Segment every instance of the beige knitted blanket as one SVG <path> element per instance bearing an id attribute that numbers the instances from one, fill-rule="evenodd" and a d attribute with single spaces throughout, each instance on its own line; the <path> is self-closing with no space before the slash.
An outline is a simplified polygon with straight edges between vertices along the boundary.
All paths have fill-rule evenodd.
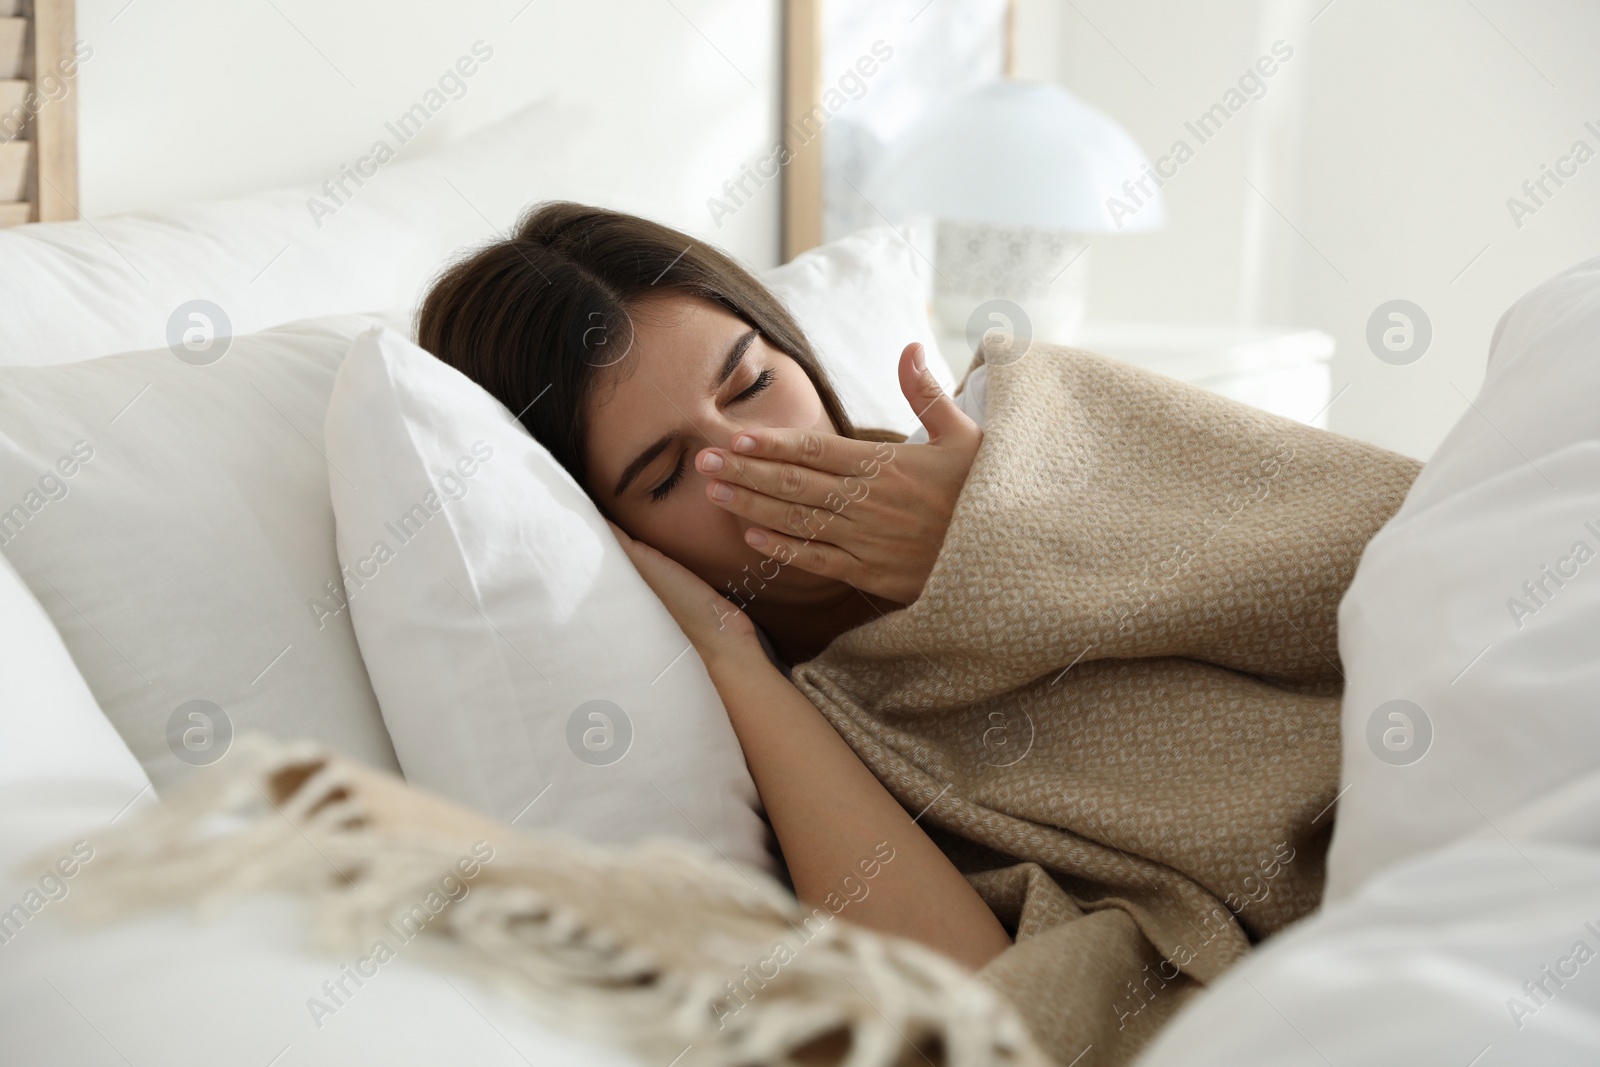
<path id="1" fill-rule="evenodd" d="M 1366 543 L 1400 505 L 1421 464 L 1365 443 L 1322 431 L 1081 350 L 1021 343 L 988 347 L 987 431 L 932 573 L 914 605 L 845 633 L 792 677 L 902 803 L 913 810 L 1016 936 L 1016 944 L 979 973 L 1015 1003 L 1039 1043 L 1065 1067 L 1126 1063 L 1185 1000 L 1260 940 L 1313 910 L 1320 899 L 1339 770 L 1339 666 L 1335 612 Z"/>

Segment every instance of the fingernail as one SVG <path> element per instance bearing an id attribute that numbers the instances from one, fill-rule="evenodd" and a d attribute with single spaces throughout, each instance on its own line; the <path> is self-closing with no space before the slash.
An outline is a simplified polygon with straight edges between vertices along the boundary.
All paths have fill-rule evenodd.
<path id="1" fill-rule="evenodd" d="M 766 535 L 760 531 L 752 528 L 746 531 L 745 539 L 749 545 L 756 548 L 760 548 L 767 544 L 768 539 Z"/>
<path id="2" fill-rule="evenodd" d="M 720 482 L 714 482 L 711 489 L 711 495 L 713 499 L 723 502 L 731 501 L 734 495 L 732 487 L 726 483 Z"/>
<path id="3" fill-rule="evenodd" d="M 754 451 L 756 446 L 756 441 L 752 436 L 745 434 L 741 434 L 734 439 L 732 447 L 735 452 L 744 453 L 749 453 Z"/>
<path id="4" fill-rule="evenodd" d="M 721 455 L 714 451 L 706 450 L 699 456 L 699 466 L 702 471 L 708 473 L 715 473 L 723 469 L 725 464 Z"/>
<path id="5" fill-rule="evenodd" d="M 925 351 L 924 347 L 921 343 L 917 343 L 912 357 L 913 366 L 919 373 L 926 369 Z"/>

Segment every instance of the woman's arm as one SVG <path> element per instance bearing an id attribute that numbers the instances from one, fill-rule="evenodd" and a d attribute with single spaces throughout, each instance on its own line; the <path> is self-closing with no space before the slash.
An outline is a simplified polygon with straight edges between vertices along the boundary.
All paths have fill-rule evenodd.
<path id="1" fill-rule="evenodd" d="M 919 941 L 977 970 L 1010 944 L 1010 937 L 974 889 L 819 712 L 769 661 L 752 638 L 748 649 L 728 649 L 706 658 L 706 665 L 724 703 L 785 858 L 798 897 L 875 930 Z"/>
<path id="2" fill-rule="evenodd" d="M 748 619 L 691 572 L 649 546 L 616 531 L 632 560 L 678 621 L 701 656 L 724 703 L 785 858 L 798 897 L 868 928 L 916 940 L 976 970 L 1012 943 L 1002 926 L 967 880 L 868 769 L 822 715 L 765 657 Z"/>

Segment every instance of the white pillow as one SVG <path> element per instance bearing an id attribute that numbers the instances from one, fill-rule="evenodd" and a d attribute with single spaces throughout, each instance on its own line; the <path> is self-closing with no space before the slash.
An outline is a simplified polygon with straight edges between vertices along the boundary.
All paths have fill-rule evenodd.
<path id="1" fill-rule="evenodd" d="M 1483 389 L 1422 471 L 1398 513 L 1369 543 L 1339 611 L 1339 642 L 1346 675 L 1343 709 L 1343 792 L 1328 861 L 1327 900 L 1342 900 L 1380 868 L 1496 822 L 1502 814 L 1570 778 L 1600 766 L 1600 661 L 1594 639 L 1600 632 L 1600 317 L 1600 257 L 1563 272 L 1515 302 L 1497 325 Z"/>
<path id="2" fill-rule="evenodd" d="M 940 351 L 928 310 L 923 263 L 913 247 L 890 226 L 867 228 L 801 254 L 787 264 L 761 272 L 760 279 L 785 303 L 807 336 L 840 395 L 850 417 L 862 428 L 890 429 L 907 434 L 920 425 L 899 386 L 898 365 L 901 350 L 914 340 L 924 343 L 929 365 L 948 393 L 954 389 L 953 373 Z"/>
<path id="3" fill-rule="evenodd" d="M 282 737 L 311 737 L 380 768 L 397 767 L 346 613 L 328 586 L 339 578 L 321 426 L 335 374 L 353 338 L 383 318 L 343 315 L 233 339 L 217 361 L 196 366 L 165 348 L 52 367 L 0 367 L 0 548 L 47 610 L 102 708 L 159 790 L 196 765 L 220 759 L 232 731 L 254 728 Z"/>
<path id="4" fill-rule="evenodd" d="M 37 779 L 83 777 L 115 779 L 141 790 L 149 781 L 100 709 L 45 611 L 4 556 L 0 556 L 0 677 L 6 680 L 0 691 L 0 786 Z"/>
<path id="5" fill-rule="evenodd" d="M 769 871 L 773 868 L 756 792 L 725 711 L 701 661 L 667 611 L 636 572 L 587 495 L 501 404 L 470 379 L 391 330 L 374 330 L 355 341 L 334 386 L 325 426 L 329 465 L 349 477 L 331 481 L 339 544 L 357 636 L 407 780 L 509 821 L 620 843 L 653 836 L 676 836 Z"/>
<path id="6" fill-rule="evenodd" d="M 534 105 L 435 152 L 385 163 L 359 186 L 345 177 L 343 190 L 309 186 L 271 191 L 235 199 L 72 222 L 36 224 L 0 231 L 0 365 L 53 364 L 166 345 L 171 329 L 187 329 L 194 310 L 212 319 L 215 332 L 241 335 L 308 317 L 412 306 L 443 261 L 462 246 L 483 240 L 511 223 L 529 202 L 550 195 L 562 176 L 567 152 L 580 152 L 594 128 L 582 108 L 551 99 Z M 308 206 L 314 196 L 332 215 Z M 190 306 L 195 300 L 207 300 L 215 309 Z"/>

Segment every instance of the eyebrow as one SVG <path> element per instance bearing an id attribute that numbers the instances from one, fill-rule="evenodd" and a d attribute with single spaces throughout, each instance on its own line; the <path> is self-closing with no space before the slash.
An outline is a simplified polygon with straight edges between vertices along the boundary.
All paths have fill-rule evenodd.
<path id="1" fill-rule="evenodd" d="M 757 337 L 759 330 L 752 328 L 735 340 L 730 350 L 712 384 L 713 391 L 722 386 L 732 375 L 739 365 L 748 349 Z"/>
<path id="2" fill-rule="evenodd" d="M 622 473 L 613 491 L 613 496 L 620 496 L 647 466 L 664 452 L 678 435 L 678 431 L 674 430 L 660 438 L 639 453 Z M 712 390 L 719 388 L 730 378 L 739 365 L 747 351 L 759 334 L 757 328 L 751 328 L 735 340 L 712 383 Z"/>

